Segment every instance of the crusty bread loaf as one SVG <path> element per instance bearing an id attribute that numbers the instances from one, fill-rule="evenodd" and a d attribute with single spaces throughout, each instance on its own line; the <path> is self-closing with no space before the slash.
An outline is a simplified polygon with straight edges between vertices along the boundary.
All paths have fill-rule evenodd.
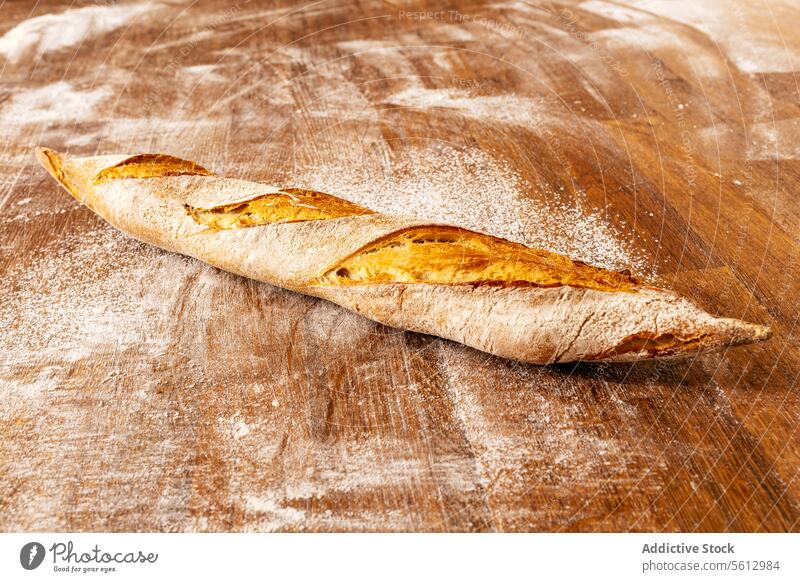
<path id="1" fill-rule="evenodd" d="M 666 357 L 768 339 L 772 332 L 766 327 L 709 315 L 689 301 L 667 291 L 645 286 L 629 274 L 605 270 L 559 255 L 457 227 L 379 214 L 352 202 L 317 192 L 218 177 L 194 162 L 159 154 L 70 158 L 40 147 L 36 155 L 45 168 L 74 196 L 120 230 L 143 241 L 199 259 L 224 270 L 331 301 L 386 325 L 447 338 L 496 355 L 539 364 L 585 360 L 629 361 L 641 358 Z"/>

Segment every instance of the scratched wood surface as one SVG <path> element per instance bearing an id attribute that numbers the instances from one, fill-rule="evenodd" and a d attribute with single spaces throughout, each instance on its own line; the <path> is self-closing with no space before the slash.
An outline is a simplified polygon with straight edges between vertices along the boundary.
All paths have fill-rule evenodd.
<path id="1" fill-rule="evenodd" d="M 3 2 L 0 11 L 0 417 L 0 530 L 88 531 L 783 531 L 800 529 L 800 481 L 798 301 L 800 290 L 800 95 L 797 73 L 800 68 L 800 9 L 787 0 L 591 2 L 260 2 Z M 229 176 L 295 185 L 325 167 L 336 195 L 336 173 L 375 167 L 437 144 L 504 162 L 529 185 L 521 212 L 580 196 L 646 258 L 642 274 L 682 292 L 713 312 L 770 324 L 776 336 L 766 344 L 670 364 L 530 366 L 494 358 L 450 342 L 381 327 L 327 303 L 251 282 L 126 239 L 63 193 L 35 163 L 31 150 L 40 143 L 78 155 L 164 151 L 188 157 Z M 498 196 L 492 214 L 507 207 Z"/>

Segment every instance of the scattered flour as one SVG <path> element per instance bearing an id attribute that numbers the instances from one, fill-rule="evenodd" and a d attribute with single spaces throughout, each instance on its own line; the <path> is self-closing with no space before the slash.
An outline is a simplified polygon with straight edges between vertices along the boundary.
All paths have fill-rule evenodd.
<path id="1" fill-rule="evenodd" d="M 800 69 L 800 47 L 790 33 L 791 27 L 789 23 L 796 19 L 795 9 L 790 3 L 732 2 L 724 0 L 631 0 L 628 4 L 658 16 L 665 29 L 675 29 L 674 22 L 682 23 L 700 30 L 721 47 L 726 56 L 742 71 L 750 74 L 776 72 L 790 73 Z"/>
<path id="2" fill-rule="evenodd" d="M 161 330 L 151 330 L 147 324 L 155 314 L 173 305 L 181 292 L 181 281 L 199 274 L 205 267 L 196 261 L 140 244 L 106 225 L 98 225 L 94 231 L 56 237 L 57 248 L 47 247 L 25 261 L 14 264 L 0 282 L 0 354 L 6 354 L 9 360 L 0 356 L 0 365 L 46 359 L 67 364 L 100 354 L 129 349 L 156 359 L 168 348 L 173 339 Z M 170 270 L 169 278 L 159 274 L 164 268 Z"/>
<path id="3" fill-rule="evenodd" d="M 231 420 L 229 429 L 232 431 L 232 435 L 235 440 L 237 440 L 247 436 L 252 430 L 253 426 L 247 423 L 242 419 L 237 417 Z M 220 420 L 224 423 L 224 419 Z"/>
<path id="4" fill-rule="evenodd" d="M 199 81 L 196 77 L 200 76 L 203 80 L 217 82 L 222 82 L 226 81 L 226 77 L 219 73 L 220 65 L 216 64 L 205 64 L 201 65 L 198 65 L 183 67 L 181 72 L 192 76 L 191 83 L 195 86 Z"/>
<path id="5" fill-rule="evenodd" d="M 260 496 L 250 495 L 245 500 L 245 509 L 256 516 L 255 525 L 250 527 L 254 531 L 266 532 L 280 530 L 290 526 L 302 524 L 306 519 L 305 512 L 284 505 L 280 495 L 274 493 Z"/>
<path id="6" fill-rule="evenodd" d="M 516 125 L 529 126 L 542 122 L 550 116 L 546 107 L 538 100 L 511 95 L 487 96 L 478 96 L 472 95 L 465 91 L 456 89 L 437 89 L 409 88 L 393 95 L 386 99 L 388 103 L 424 109 L 435 107 L 441 107 L 455 110 L 466 116 L 483 120 L 490 119 Z"/>
<path id="7" fill-rule="evenodd" d="M 75 89 L 68 81 L 59 81 L 38 88 L 18 91 L 14 93 L 9 103 L 0 108 L 0 120 L 9 125 L 21 125 L 31 123 L 54 122 L 74 122 L 92 119 L 96 106 L 111 94 L 110 88 L 106 87 L 84 90 Z"/>
<path id="8" fill-rule="evenodd" d="M 138 15 L 152 10 L 155 5 L 148 3 L 133 3 L 124 5 L 92 6 L 75 9 L 69 9 L 59 14 L 47 14 L 25 20 L 5 33 L 0 39 L 0 53 L 13 63 L 17 62 L 33 50 L 37 50 L 38 55 L 79 45 L 88 38 L 104 34 L 131 23 L 132 19 Z"/>
<path id="9" fill-rule="evenodd" d="M 623 52 L 632 48 L 642 51 L 657 51 L 661 49 L 673 50 L 676 42 L 679 37 L 674 33 L 657 24 L 653 23 L 634 27 L 611 28 L 597 31 L 587 35 L 594 41 L 601 41 L 609 50 Z"/>
<path id="10" fill-rule="evenodd" d="M 599 15 L 605 18 L 612 19 L 620 24 L 629 25 L 636 25 L 655 20 L 654 16 L 642 10 L 603 0 L 592 0 L 580 3 L 578 8 L 583 11 L 591 12 Z"/>
<path id="11" fill-rule="evenodd" d="M 747 145 L 747 157 L 751 160 L 800 160 L 800 119 L 795 118 L 755 124 L 750 127 L 750 139 Z"/>
<path id="12" fill-rule="evenodd" d="M 649 269 L 646 258 L 630 244 L 630 234 L 615 231 L 600 213 L 585 210 L 579 197 L 570 203 L 563 202 L 563 193 L 534 197 L 527 195 L 535 188 L 523 180 L 511 166 L 477 149 L 462 150 L 442 144 L 419 149 L 408 149 L 397 155 L 379 171 L 370 170 L 362 163 L 347 159 L 307 168 L 291 178 L 293 184 L 323 191 L 346 198 L 386 214 L 408 215 L 427 220 L 457 225 L 570 256 L 609 269 L 627 269 L 644 275 Z"/>

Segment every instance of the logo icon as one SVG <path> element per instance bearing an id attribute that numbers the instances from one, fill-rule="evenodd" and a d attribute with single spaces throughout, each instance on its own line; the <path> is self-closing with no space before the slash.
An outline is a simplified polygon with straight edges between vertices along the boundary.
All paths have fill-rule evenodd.
<path id="1" fill-rule="evenodd" d="M 40 566 L 45 557 L 45 549 L 43 545 L 37 542 L 29 542 L 23 546 L 20 552 L 20 562 L 23 568 L 27 570 L 33 570 Z"/>

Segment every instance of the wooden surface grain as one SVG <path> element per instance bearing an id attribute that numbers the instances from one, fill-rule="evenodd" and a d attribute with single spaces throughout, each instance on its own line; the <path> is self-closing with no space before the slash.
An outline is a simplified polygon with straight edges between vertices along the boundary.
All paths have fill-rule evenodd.
<path id="1" fill-rule="evenodd" d="M 242 2 L 4 2 L 0 11 L 0 465 L 0 530 L 84 531 L 783 531 L 800 529 L 800 481 L 798 301 L 800 290 L 800 115 L 798 7 L 787 1 L 476 2 Z M 33 147 L 42 144 L 79 155 L 163 151 L 187 157 L 225 175 L 288 185 L 325 187 L 335 195 L 418 211 L 430 208 L 500 231 L 519 218 L 519 237 L 551 236 L 540 209 L 575 204 L 603 219 L 581 227 L 591 247 L 595 229 L 611 229 L 642 275 L 690 296 L 710 311 L 772 325 L 776 337 L 767 343 L 676 363 L 535 367 L 494 358 L 448 341 L 384 328 L 328 303 L 252 282 L 124 238 L 64 194 L 34 162 Z M 518 198 L 497 193 L 478 178 L 501 166 L 492 181 L 519 180 Z M 454 199 L 433 200 L 430 179 L 452 188 L 464 174 L 471 180 Z M 404 165 L 419 187 L 391 197 L 397 168 Z"/>

